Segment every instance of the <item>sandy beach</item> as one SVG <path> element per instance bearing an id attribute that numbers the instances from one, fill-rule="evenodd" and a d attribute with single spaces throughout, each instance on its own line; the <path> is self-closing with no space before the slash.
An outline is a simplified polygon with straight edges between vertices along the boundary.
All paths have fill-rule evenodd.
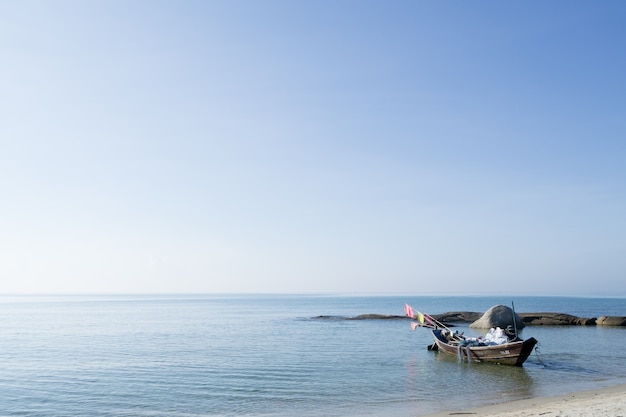
<path id="1" fill-rule="evenodd" d="M 515 401 L 473 409 L 448 411 L 428 416 L 429 417 L 460 416 L 466 415 L 480 417 L 494 416 L 503 417 L 528 417 L 543 416 L 552 417 L 556 416 L 563 417 L 626 417 L 626 384 L 590 391 L 578 392 L 556 397 L 535 398 Z"/>

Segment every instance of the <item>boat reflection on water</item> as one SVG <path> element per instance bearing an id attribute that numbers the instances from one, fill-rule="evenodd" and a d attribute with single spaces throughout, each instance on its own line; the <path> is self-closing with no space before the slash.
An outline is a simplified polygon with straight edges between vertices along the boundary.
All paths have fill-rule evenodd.
<path id="1" fill-rule="evenodd" d="M 437 367 L 440 372 L 451 375 L 447 382 L 455 384 L 466 393 L 473 392 L 482 399 L 477 404 L 489 402 L 496 403 L 533 397 L 539 395 L 533 376 L 533 369 L 529 370 L 524 367 L 512 366 L 501 366 L 496 364 L 468 362 L 457 357 L 439 352 L 432 352 L 434 359 L 433 366 Z M 531 363 L 528 367 L 535 368 L 535 364 Z"/>

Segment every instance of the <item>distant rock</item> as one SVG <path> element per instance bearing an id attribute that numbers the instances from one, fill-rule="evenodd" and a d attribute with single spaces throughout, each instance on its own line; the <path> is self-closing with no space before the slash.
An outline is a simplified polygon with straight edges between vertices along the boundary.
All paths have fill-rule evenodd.
<path id="1" fill-rule="evenodd" d="M 515 324 L 518 329 L 523 329 L 524 324 L 520 317 L 509 307 L 504 305 L 497 305 L 492 307 L 477 320 L 470 324 L 470 328 L 485 329 L 496 327 L 505 328 L 510 325 L 514 324 L 513 320 L 515 319 Z"/>
<path id="2" fill-rule="evenodd" d="M 317 320 L 327 320 L 331 321 L 350 320 L 409 320 L 410 318 L 405 316 L 395 315 L 378 314 L 374 313 L 367 314 L 363 314 L 356 316 L 352 316 L 348 317 L 346 316 L 324 315 L 320 315 L 311 318 Z"/>
<path id="3" fill-rule="evenodd" d="M 569 325 L 596 325 L 596 318 L 582 318 L 567 314 L 559 313 L 520 313 L 519 315 L 524 323 L 527 325 Z"/>
<path id="4" fill-rule="evenodd" d="M 476 312 L 462 311 L 457 312 L 447 312 L 442 314 L 432 315 L 433 318 L 439 322 L 448 324 L 453 323 L 469 323 L 473 322 L 477 320 L 481 317 L 483 313 Z"/>
<path id="5" fill-rule="evenodd" d="M 620 316 L 601 316 L 596 320 L 596 324 L 598 325 L 605 326 L 626 326 L 626 317 Z"/>
<path id="6" fill-rule="evenodd" d="M 370 314 L 363 314 L 356 316 L 352 317 L 348 317 L 347 320 L 404 320 L 409 319 L 409 318 L 405 316 L 378 314 L 372 313 Z"/>

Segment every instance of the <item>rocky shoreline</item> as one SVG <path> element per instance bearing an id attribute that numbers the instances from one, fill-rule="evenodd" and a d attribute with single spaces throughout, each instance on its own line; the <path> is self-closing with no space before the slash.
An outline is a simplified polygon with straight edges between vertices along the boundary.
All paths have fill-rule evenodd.
<path id="1" fill-rule="evenodd" d="M 626 317 L 622 316 L 603 316 L 596 318 L 583 318 L 563 313 L 547 312 L 541 312 L 539 313 L 517 313 L 524 325 L 529 326 L 545 325 L 554 326 L 560 326 L 564 325 L 573 326 L 579 325 L 594 326 L 626 326 Z M 450 312 L 434 315 L 432 317 L 444 324 L 466 323 L 472 323 L 481 318 L 484 313 L 476 312 L 461 311 L 459 312 Z"/>
<path id="2" fill-rule="evenodd" d="M 539 313 L 516 313 L 522 321 L 524 326 L 626 326 L 626 316 L 601 316 L 597 318 L 583 318 L 563 313 L 547 312 L 541 312 Z M 431 315 L 434 319 L 444 324 L 451 326 L 458 324 L 472 324 L 485 314 L 480 312 L 460 311 L 455 311 Z M 324 320 L 406 320 L 410 319 L 405 316 L 370 313 L 351 317 L 335 316 L 327 316 L 323 315 L 314 317 L 313 319 Z"/>

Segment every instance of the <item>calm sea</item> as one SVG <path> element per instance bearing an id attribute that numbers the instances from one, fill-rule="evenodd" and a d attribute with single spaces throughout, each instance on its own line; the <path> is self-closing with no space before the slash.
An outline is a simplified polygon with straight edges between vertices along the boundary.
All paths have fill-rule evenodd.
<path id="1" fill-rule="evenodd" d="M 440 297 L 282 296 L 103 296 L 0 297 L 0 416 L 414 416 L 528 397 L 554 395 L 626 382 L 626 328 L 578 327 L 527 327 L 521 336 L 539 339 L 539 355 L 533 354 L 522 368 L 462 362 L 427 350 L 432 338 L 426 329 L 411 330 L 406 320 L 344 320 L 348 317 L 369 313 L 402 315 L 405 301 L 422 312 L 433 314 L 458 310 L 483 311 L 496 304 L 514 304 L 518 312 L 562 312 L 584 317 L 607 315 L 626 316 L 626 299 L 526 297 Z M 462 326 L 466 334 L 479 334 Z"/>

